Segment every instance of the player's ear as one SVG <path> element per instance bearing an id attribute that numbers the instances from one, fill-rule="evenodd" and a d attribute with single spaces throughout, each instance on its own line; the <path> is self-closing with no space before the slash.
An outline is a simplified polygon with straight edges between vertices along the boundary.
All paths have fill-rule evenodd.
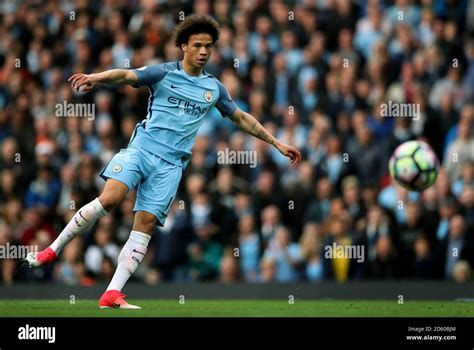
<path id="1" fill-rule="evenodd" d="M 188 51 L 187 50 L 187 44 L 183 44 L 185 43 L 181 44 L 181 50 L 184 52 Z"/>

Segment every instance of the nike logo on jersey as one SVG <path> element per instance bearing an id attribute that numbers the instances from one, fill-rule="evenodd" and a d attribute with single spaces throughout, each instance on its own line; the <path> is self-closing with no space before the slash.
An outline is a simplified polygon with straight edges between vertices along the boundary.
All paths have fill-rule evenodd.
<path id="1" fill-rule="evenodd" d="M 171 88 L 176 89 L 174 88 L 178 88 L 179 87 L 172 85 L 174 84 L 171 84 Z"/>

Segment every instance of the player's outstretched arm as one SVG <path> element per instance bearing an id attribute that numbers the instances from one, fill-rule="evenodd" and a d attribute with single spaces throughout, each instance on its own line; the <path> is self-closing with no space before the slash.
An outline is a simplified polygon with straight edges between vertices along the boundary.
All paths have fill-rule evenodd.
<path id="1" fill-rule="evenodd" d="M 237 108 L 234 113 L 229 118 L 244 131 L 266 142 L 275 147 L 279 150 L 281 154 L 291 159 L 291 163 L 295 164 L 301 161 L 301 155 L 300 151 L 296 148 L 292 146 L 284 144 L 277 139 L 266 130 L 253 116 Z"/>
<path id="2" fill-rule="evenodd" d="M 68 79 L 71 83 L 73 89 L 77 91 L 82 87 L 82 91 L 89 91 L 93 89 L 95 85 L 100 83 L 105 84 L 126 84 L 133 85 L 138 83 L 138 78 L 136 74 L 131 70 L 117 69 L 113 69 L 99 73 L 91 74 L 86 74 L 78 73 L 73 75 Z"/>

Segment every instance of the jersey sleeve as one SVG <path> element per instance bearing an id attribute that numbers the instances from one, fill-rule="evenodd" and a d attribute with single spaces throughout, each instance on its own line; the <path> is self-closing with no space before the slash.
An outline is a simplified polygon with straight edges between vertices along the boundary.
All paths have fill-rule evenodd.
<path id="1" fill-rule="evenodd" d="M 237 108 L 236 104 L 232 99 L 223 84 L 216 79 L 219 90 L 219 96 L 217 102 L 215 106 L 224 117 L 225 117 L 229 116 L 233 114 Z"/>
<path id="2" fill-rule="evenodd" d="M 136 87 L 147 86 L 152 85 L 162 80 L 169 71 L 163 67 L 165 66 L 161 64 L 159 65 L 146 66 L 132 70 L 137 75 L 138 79 L 138 83 L 132 86 Z"/>

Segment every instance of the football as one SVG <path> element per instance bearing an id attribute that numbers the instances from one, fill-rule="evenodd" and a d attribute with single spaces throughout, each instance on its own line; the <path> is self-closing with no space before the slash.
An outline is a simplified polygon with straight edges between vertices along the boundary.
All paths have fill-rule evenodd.
<path id="1" fill-rule="evenodd" d="M 402 186 L 412 191 L 422 191 L 428 188 L 435 182 L 439 168 L 439 162 L 438 158 L 432 149 L 427 143 L 420 141 L 408 141 L 398 146 L 393 153 L 389 162 L 389 171 L 391 176 Z"/>

